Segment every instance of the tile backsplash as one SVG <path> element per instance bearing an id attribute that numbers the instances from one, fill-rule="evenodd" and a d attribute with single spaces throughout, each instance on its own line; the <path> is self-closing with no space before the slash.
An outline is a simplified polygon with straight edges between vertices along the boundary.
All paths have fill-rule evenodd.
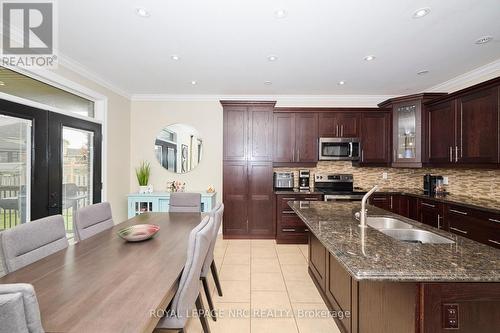
<path id="1" fill-rule="evenodd" d="M 464 195 L 480 199 L 486 199 L 500 201 L 500 170 L 468 169 L 460 169 L 406 168 L 383 168 L 353 167 L 351 162 L 342 162 L 318 162 L 317 168 L 308 168 L 311 172 L 311 186 L 313 186 L 315 173 L 344 173 L 353 174 L 354 178 L 354 186 L 360 188 L 367 189 L 377 184 L 383 189 L 397 188 L 400 189 L 423 189 L 423 177 L 425 174 L 440 175 L 448 177 L 448 184 L 445 189 L 450 193 Z M 298 171 L 305 168 L 275 168 L 275 171 L 294 171 L 296 186 L 298 186 Z M 382 177 L 384 172 L 387 172 L 388 180 Z"/>

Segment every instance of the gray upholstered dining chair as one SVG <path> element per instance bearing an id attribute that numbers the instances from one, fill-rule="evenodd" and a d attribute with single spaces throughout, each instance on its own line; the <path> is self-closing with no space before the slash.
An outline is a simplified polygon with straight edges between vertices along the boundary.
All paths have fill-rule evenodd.
<path id="1" fill-rule="evenodd" d="M 200 291 L 200 276 L 205 257 L 210 246 L 215 223 L 213 217 L 206 216 L 201 223 L 192 230 L 189 236 L 187 251 L 187 258 L 179 283 L 177 291 L 167 311 L 167 315 L 161 318 L 156 327 L 158 329 L 163 329 L 178 330 L 184 333 L 184 328 L 194 307 L 198 310 L 199 316 L 204 333 L 210 333 L 210 330 L 201 298 Z"/>
<path id="2" fill-rule="evenodd" d="M 73 228 L 75 236 L 75 240 L 78 241 L 84 240 L 96 234 L 113 227 L 114 223 L 112 217 L 111 205 L 107 202 L 101 203 L 90 205 L 77 210 L 75 216 L 73 223 Z"/>
<path id="3" fill-rule="evenodd" d="M 223 296 L 220 282 L 217 270 L 214 259 L 214 248 L 217 240 L 218 232 L 220 228 L 222 222 L 224 209 L 224 205 L 221 203 L 216 206 L 216 207 L 211 213 L 214 219 L 214 232 L 212 236 L 210 247 L 207 253 L 203 266 L 201 274 L 201 279 L 209 307 L 210 313 L 212 314 L 212 318 L 215 322 L 217 317 L 213 315 L 215 313 L 212 299 L 210 291 L 208 284 L 207 277 L 210 270 L 211 270 L 212 274 L 216 287 L 219 296 Z"/>
<path id="4" fill-rule="evenodd" d="M 63 249 L 67 248 L 69 244 L 66 235 L 63 217 L 60 215 L 54 215 L 23 224 L 4 231 L 0 235 L 0 244 L 3 254 L 2 258 L 4 269 L 9 273 L 17 270 L 32 263 Z"/>
<path id="5" fill-rule="evenodd" d="M 0 333 L 26 332 L 31 333 L 40 333 L 44 332 L 42 327 L 38 303 L 34 289 L 32 285 L 19 283 L 20 284 L 0 284 Z"/>
<path id="6" fill-rule="evenodd" d="M 175 192 L 170 194 L 169 208 L 169 212 L 201 212 L 201 193 L 193 193 Z"/>

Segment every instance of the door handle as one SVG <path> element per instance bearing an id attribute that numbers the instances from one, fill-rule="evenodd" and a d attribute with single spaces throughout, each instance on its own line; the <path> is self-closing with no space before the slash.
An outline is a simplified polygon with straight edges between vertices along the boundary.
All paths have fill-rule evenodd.
<path id="1" fill-rule="evenodd" d="M 441 218 L 440 214 L 438 214 L 437 219 L 437 224 L 438 224 L 437 228 L 440 229 L 441 229 L 441 222 L 440 224 Z"/>
<path id="2" fill-rule="evenodd" d="M 292 154 L 293 154 L 292 158 L 292 162 L 295 162 L 295 149 L 294 147 Z"/>
<path id="3" fill-rule="evenodd" d="M 341 125 L 341 132 L 340 136 L 343 137 L 344 129 L 344 125 Z"/>
<path id="4" fill-rule="evenodd" d="M 285 228 L 281 230 L 284 232 L 295 232 L 295 229 L 293 228 Z"/>
<path id="5" fill-rule="evenodd" d="M 458 146 L 455 146 L 455 161 L 457 164 L 458 160 L 458 148 L 459 150 Z"/>
<path id="6" fill-rule="evenodd" d="M 421 205 L 433 208 L 435 208 L 435 205 L 426 203 L 424 202 L 422 202 Z"/>
<path id="7" fill-rule="evenodd" d="M 450 213 L 451 212 L 463 215 L 468 215 L 468 213 L 466 212 L 459 211 L 454 209 L 450 209 Z"/>
<path id="8" fill-rule="evenodd" d="M 339 134 L 339 126 L 337 123 L 336 128 L 336 135 L 338 138 Z"/>
<path id="9" fill-rule="evenodd" d="M 500 242 L 494 240 L 488 239 L 488 242 L 495 243 L 493 244 L 500 245 Z"/>
<path id="10" fill-rule="evenodd" d="M 489 221 L 497 223 L 500 223 L 500 220 L 496 220 L 496 219 L 489 218 Z"/>
<path id="11" fill-rule="evenodd" d="M 449 151 L 450 157 L 450 162 L 453 162 L 453 150 L 452 146 L 448 147 L 450 148 L 450 153 Z"/>
<path id="12" fill-rule="evenodd" d="M 457 232 L 464 234 L 468 234 L 468 231 L 462 230 L 458 228 L 452 227 L 450 225 L 450 229 Z"/>

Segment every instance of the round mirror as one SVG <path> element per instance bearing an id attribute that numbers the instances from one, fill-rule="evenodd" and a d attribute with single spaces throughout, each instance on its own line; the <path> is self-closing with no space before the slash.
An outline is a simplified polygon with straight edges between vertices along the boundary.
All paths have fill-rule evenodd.
<path id="1" fill-rule="evenodd" d="M 186 173 L 194 169 L 200 163 L 202 156 L 202 151 L 203 141 L 198 131 L 191 126 L 184 124 L 172 124 L 162 129 L 155 139 L 155 154 L 157 159 L 163 167 L 169 171 L 177 173 Z"/>

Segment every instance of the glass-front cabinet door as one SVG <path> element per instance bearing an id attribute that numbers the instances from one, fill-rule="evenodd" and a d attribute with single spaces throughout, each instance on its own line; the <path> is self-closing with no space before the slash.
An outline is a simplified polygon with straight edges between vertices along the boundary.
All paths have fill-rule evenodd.
<path id="1" fill-rule="evenodd" d="M 393 119 L 394 123 L 393 134 L 393 164 L 399 164 L 402 166 L 412 166 L 412 164 L 421 164 L 421 101 L 413 101 L 411 102 L 403 103 L 394 105 L 393 110 Z"/>

